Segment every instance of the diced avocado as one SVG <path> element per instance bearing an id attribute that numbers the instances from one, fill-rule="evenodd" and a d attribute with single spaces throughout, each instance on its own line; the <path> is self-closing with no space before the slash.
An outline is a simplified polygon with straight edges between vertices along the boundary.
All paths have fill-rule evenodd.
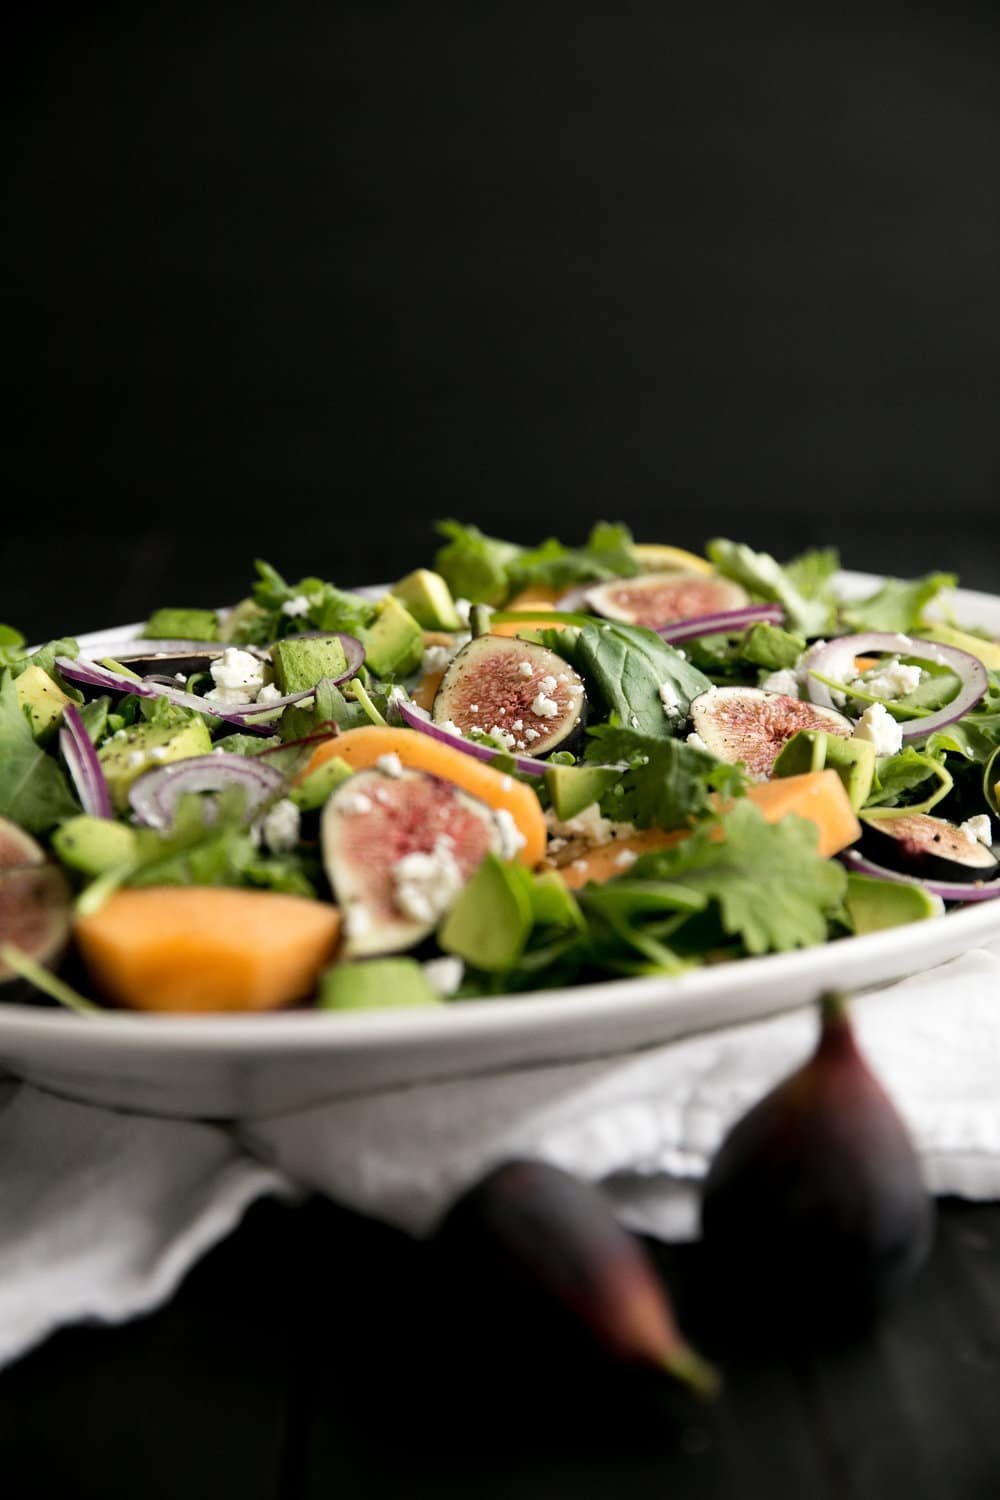
<path id="1" fill-rule="evenodd" d="M 348 763 L 339 757 L 332 756 L 310 773 L 300 782 L 292 788 L 289 794 L 290 798 L 301 811 L 313 811 L 322 807 L 335 789 L 354 772 Z"/>
<path id="2" fill-rule="evenodd" d="M 366 653 L 366 665 L 377 676 L 406 676 L 416 671 L 420 665 L 423 653 L 423 633 L 420 625 L 394 595 L 390 594 L 379 601 L 373 624 L 358 632 Z"/>
<path id="3" fill-rule="evenodd" d="M 473 966 L 491 972 L 502 972 L 514 966 L 520 956 L 533 924 L 530 876 L 521 866 L 504 864 L 494 854 L 487 854 L 451 909 L 438 932 L 438 942 L 445 951 L 454 954 Z"/>
<path id="4" fill-rule="evenodd" d="M 98 752 L 115 810 L 121 812 L 127 810 L 129 788 L 140 775 L 167 763 L 210 753 L 212 746 L 208 727 L 200 717 L 194 717 L 183 724 L 174 726 L 158 725 L 148 722 L 140 722 L 124 730 L 104 743 Z"/>
<path id="5" fill-rule="evenodd" d="M 939 898 L 931 894 L 922 885 L 880 879 L 851 871 L 847 878 L 846 906 L 855 933 L 859 935 L 931 918 L 943 914 L 943 904 Z"/>
<path id="6" fill-rule="evenodd" d="M 277 641 L 270 649 L 275 682 L 283 695 L 304 691 L 314 687 L 321 679 L 342 677 L 348 667 L 343 645 L 337 635 L 327 637 L 293 638 Z"/>
<path id="7" fill-rule="evenodd" d="M 863 807 L 871 792 L 875 771 L 876 757 L 874 744 L 868 741 L 849 739 L 820 730 L 801 730 L 788 740 L 774 763 L 772 775 L 781 778 L 824 769 L 834 769 L 843 783 L 855 812 Z"/>
<path id="8" fill-rule="evenodd" d="M 406 576 L 392 588 L 391 592 L 407 609 L 412 616 L 424 629 L 457 632 L 464 629 L 463 621 L 458 614 L 448 585 L 441 575 L 428 569 L 417 569 Z"/>
<path id="9" fill-rule="evenodd" d="M 919 633 L 922 637 L 963 650 L 977 657 L 989 669 L 1000 672 L 1000 641 L 991 641 L 948 625 L 936 623 Z"/>
<path id="10" fill-rule="evenodd" d="M 218 637 L 218 618 L 215 611 L 195 608 L 177 608 L 168 607 L 155 610 L 147 621 L 142 634 L 145 639 L 186 639 L 202 641 L 215 641 Z"/>
<path id="11" fill-rule="evenodd" d="M 385 958 L 338 964 L 326 971 L 320 978 L 317 1006 L 321 1009 L 348 1010 L 371 1008 L 399 1008 L 443 1003 L 441 995 L 426 978 L 419 963 L 408 958 Z"/>
<path id="12" fill-rule="evenodd" d="M 557 764 L 548 766 L 544 774 L 544 783 L 557 817 L 564 821 L 572 818 L 596 801 L 621 778 L 621 771 L 605 767 L 587 766 L 567 766 Z"/>
<path id="13" fill-rule="evenodd" d="M 244 627 L 251 626 L 267 614 L 266 610 L 251 598 L 244 598 L 218 621 L 217 638 L 226 643 L 246 641 L 247 637 Z"/>
<path id="14" fill-rule="evenodd" d="M 62 823 L 52 837 L 52 848 L 63 863 L 87 876 L 96 877 L 130 859 L 135 852 L 136 836 L 134 830 L 123 824 L 110 819 L 81 814 Z"/>
<path id="15" fill-rule="evenodd" d="M 40 740 L 46 738 L 62 720 L 65 705 L 71 701 L 54 680 L 40 666 L 28 666 L 14 681 L 15 692 L 20 706 L 29 712 L 33 736 Z"/>
<path id="16" fill-rule="evenodd" d="M 540 926 L 550 926 L 564 928 L 583 928 L 585 924 L 580 908 L 574 895 L 560 874 L 553 870 L 532 876 L 531 895 L 533 922 Z"/>

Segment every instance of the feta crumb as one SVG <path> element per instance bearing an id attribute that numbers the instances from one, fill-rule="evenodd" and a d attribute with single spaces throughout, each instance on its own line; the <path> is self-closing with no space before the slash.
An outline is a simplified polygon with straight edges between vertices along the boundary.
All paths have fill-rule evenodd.
<path id="1" fill-rule="evenodd" d="M 639 721 L 637 716 L 633 713 L 630 717 L 630 724 L 633 729 L 637 729 L 639 726 Z"/>
<path id="2" fill-rule="evenodd" d="M 402 763 L 398 754 L 392 752 L 379 756 L 376 760 L 375 765 L 384 775 L 394 778 L 401 778 L 404 774 Z"/>
<path id="3" fill-rule="evenodd" d="M 686 743 L 693 748 L 706 754 L 712 754 L 705 742 L 697 732 L 690 732 L 686 738 Z"/>
<path id="4" fill-rule="evenodd" d="M 205 700 L 225 706 L 255 701 L 264 681 L 264 663 L 252 654 L 234 647 L 229 647 L 211 663 L 210 671 L 215 687 L 204 694 Z"/>
<path id="5" fill-rule="evenodd" d="M 469 705 L 469 713 L 479 713 L 479 703 L 473 703 Z"/>
<path id="6" fill-rule="evenodd" d="M 793 669 L 783 669 L 770 673 L 760 684 L 765 691 L 783 694 L 797 699 L 799 695 L 799 680 L 798 675 Z"/>
<path id="7" fill-rule="evenodd" d="M 449 955 L 424 962 L 422 966 L 424 975 L 433 988 L 446 998 L 453 996 L 459 988 L 464 977 L 465 967 L 461 959 Z"/>
<path id="8" fill-rule="evenodd" d="M 460 597 L 453 600 L 456 612 L 463 625 L 469 625 L 471 606 L 471 601 L 464 597 Z"/>
<path id="9" fill-rule="evenodd" d="M 587 860 L 580 858 L 578 859 L 574 859 L 571 863 L 571 868 L 578 871 L 585 871 L 587 868 Z"/>
<path id="10" fill-rule="evenodd" d="M 992 848 L 992 828 L 989 816 L 985 814 L 980 814 L 965 820 L 960 825 L 960 831 L 964 833 L 971 839 L 979 842 L 988 848 Z"/>
<path id="11" fill-rule="evenodd" d="M 501 725 L 495 724 L 489 729 L 489 735 L 496 740 L 507 749 L 513 748 L 515 743 L 515 736 L 507 731 Z"/>
<path id="12" fill-rule="evenodd" d="M 685 651 L 679 647 L 674 647 L 676 654 L 682 659 L 686 660 L 687 656 Z"/>
<path id="13" fill-rule="evenodd" d="M 851 691 L 860 691 L 882 700 L 892 700 L 902 697 L 911 692 L 920 684 L 923 674 L 919 666 L 905 664 L 893 659 L 883 665 L 869 676 L 856 679 L 848 685 Z"/>
<path id="14" fill-rule="evenodd" d="M 304 595 L 299 594 L 281 604 L 281 613 L 289 617 L 294 618 L 307 614 L 311 606 L 309 598 Z"/>
<path id="15" fill-rule="evenodd" d="M 128 768 L 135 768 L 145 763 L 146 759 L 146 755 L 144 751 L 140 750 L 134 750 L 128 755 L 126 763 Z"/>
<path id="16" fill-rule="evenodd" d="M 186 684 L 187 680 L 187 675 L 181 671 L 174 674 L 174 680 L 182 685 Z"/>
<path id="17" fill-rule="evenodd" d="M 434 923 L 451 907 L 461 890 L 464 882 L 461 870 L 447 842 L 438 837 L 432 851 L 410 853 L 398 861 L 392 871 L 395 904 L 401 912 L 415 922 Z"/>
<path id="18" fill-rule="evenodd" d="M 149 751 L 150 758 L 156 761 L 161 762 L 167 759 L 169 755 L 168 747 L 160 745 L 161 746 L 155 746 Z"/>
<path id="19" fill-rule="evenodd" d="M 876 756 L 881 757 L 897 754 L 902 747 L 902 732 L 900 726 L 880 701 L 869 706 L 855 725 L 853 731 L 853 738 L 871 742 L 875 748 Z"/>
<path id="20" fill-rule="evenodd" d="M 529 727 L 524 730 L 524 737 L 527 742 L 532 742 L 540 737 L 540 732 L 531 727 Z"/>
<path id="21" fill-rule="evenodd" d="M 501 847 L 501 857 L 506 860 L 512 860 L 526 843 L 525 837 L 518 828 L 509 810 L 502 808 L 495 811 L 494 816 L 500 833 Z"/>
<path id="22" fill-rule="evenodd" d="M 441 727 L 447 731 L 460 737 L 464 737 L 463 732 L 452 719 L 443 722 Z"/>
<path id="23" fill-rule="evenodd" d="M 363 906 L 357 903 L 349 905 L 344 918 L 344 923 L 346 935 L 349 939 L 357 939 L 365 936 L 370 931 L 372 924 L 371 913 Z"/>
<path id="24" fill-rule="evenodd" d="M 337 808 L 348 815 L 368 813 L 372 810 L 373 802 L 364 792 L 348 788 L 337 797 Z"/>
<path id="25" fill-rule="evenodd" d="M 524 728 L 523 720 L 519 718 L 512 722 L 511 727 L 512 730 L 518 733 L 522 732 Z"/>
<path id="26" fill-rule="evenodd" d="M 504 791 L 508 791 L 512 789 L 513 783 L 513 778 L 510 776 L 505 774 L 502 778 L 501 782 L 501 786 Z"/>
<path id="27" fill-rule="evenodd" d="M 658 693 L 665 712 L 669 715 L 680 713 L 681 705 L 680 700 L 673 684 L 668 681 L 659 686 Z"/>
<path id="28" fill-rule="evenodd" d="M 530 678 L 533 674 L 533 666 L 531 662 L 527 660 L 523 660 L 518 663 L 518 670 L 520 675 L 524 678 Z"/>
<path id="29" fill-rule="evenodd" d="M 534 699 L 531 705 L 531 711 L 539 717 L 546 718 L 552 718 L 557 716 L 559 712 L 559 704 L 552 698 L 548 696 L 541 690 Z"/>
<path id="30" fill-rule="evenodd" d="M 621 849 L 615 857 L 614 862 L 615 866 L 622 869 L 626 869 L 635 863 L 638 857 L 635 851 L 630 849 Z"/>
<path id="31" fill-rule="evenodd" d="M 424 648 L 421 664 L 421 674 L 430 675 L 444 671 L 451 659 L 452 653 L 450 647 L 439 645 L 434 645 Z"/>
<path id="32" fill-rule="evenodd" d="M 298 842 L 300 825 L 300 815 L 298 807 L 288 798 L 282 798 L 271 807 L 261 820 L 261 827 L 263 839 L 271 853 L 278 855 L 290 852 Z"/>
<path id="33" fill-rule="evenodd" d="M 538 685 L 541 693 L 549 695 L 555 692 L 557 684 L 557 679 L 550 674 L 543 677 Z"/>
<path id="34" fill-rule="evenodd" d="M 272 704 L 280 702 L 283 696 L 280 689 L 273 683 L 265 683 L 260 689 L 255 700 L 259 704 L 263 703 Z"/>

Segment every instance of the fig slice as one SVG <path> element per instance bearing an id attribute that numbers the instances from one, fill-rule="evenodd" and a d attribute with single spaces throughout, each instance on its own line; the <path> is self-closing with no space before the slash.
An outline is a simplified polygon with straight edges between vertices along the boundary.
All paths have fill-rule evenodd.
<path id="1" fill-rule="evenodd" d="M 45 863 L 45 854 L 43 848 L 24 830 L 10 819 L 0 817 L 0 871 L 12 866 L 39 865 Z"/>
<path id="2" fill-rule="evenodd" d="M 590 589 L 585 596 L 589 607 L 602 616 L 628 623 L 654 628 L 679 620 L 712 615 L 742 607 L 749 603 L 749 597 L 743 588 L 729 580 L 690 570 L 672 570 L 646 574 L 635 578 L 612 581 Z"/>
<path id="3" fill-rule="evenodd" d="M 800 730 L 819 730 L 848 739 L 853 732 L 850 720 L 835 710 L 804 702 L 790 696 L 758 688 L 734 687 L 712 687 L 692 701 L 690 713 L 694 729 L 706 748 L 719 759 L 731 763 L 743 762 L 750 776 L 758 780 L 768 779 L 781 749 Z"/>
<path id="4" fill-rule="evenodd" d="M 414 946 L 436 927 L 488 851 L 503 853 L 503 831 L 491 808 L 449 782 L 422 772 L 404 769 L 395 756 L 385 756 L 386 768 L 357 771 L 332 794 L 322 814 L 321 834 L 324 865 L 335 895 L 344 912 L 343 956 L 355 958 L 398 952 Z"/>
<path id="5" fill-rule="evenodd" d="M 968 832 L 945 819 L 925 813 L 901 814 L 872 812 L 861 819 L 863 829 L 862 848 L 877 862 L 910 875 L 931 880 L 972 882 L 992 879 L 1000 875 L 1000 863 L 989 847 L 979 841 Z"/>
<path id="6" fill-rule="evenodd" d="M 586 704 L 583 680 L 560 655 L 542 646 L 512 637 L 481 635 L 468 642 L 449 664 L 433 700 L 432 719 L 438 725 L 452 725 L 473 741 L 478 732 L 496 737 L 508 750 L 539 756 L 566 744 L 582 724 Z"/>

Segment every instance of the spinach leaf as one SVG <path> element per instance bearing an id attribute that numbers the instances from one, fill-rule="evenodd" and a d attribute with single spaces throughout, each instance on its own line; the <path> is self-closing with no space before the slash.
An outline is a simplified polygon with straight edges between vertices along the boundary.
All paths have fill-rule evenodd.
<path id="1" fill-rule="evenodd" d="M 607 714 L 616 714 L 620 726 L 659 738 L 673 736 L 688 716 L 691 700 L 710 688 L 713 683 L 651 629 L 608 621 L 585 626 L 571 646 L 562 647 L 586 681 L 588 688 Z"/>
<path id="2" fill-rule="evenodd" d="M 20 706 L 11 672 L 7 669 L 0 673 L 0 815 L 7 816 L 31 833 L 44 834 L 62 819 L 76 814 L 80 810 L 55 759 L 35 743 L 28 720 Z"/>

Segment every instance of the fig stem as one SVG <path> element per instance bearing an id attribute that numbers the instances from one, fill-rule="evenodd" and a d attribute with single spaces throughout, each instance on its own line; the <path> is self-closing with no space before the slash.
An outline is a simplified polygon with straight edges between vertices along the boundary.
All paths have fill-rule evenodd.
<path id="1" fill-rule="evenodd" d="M 710 1400 L 718 1396 L 722 1384 L 720 1375 L 716 1368 L 688 1346 L 683 1345 L 662 1357 L 662 1366 L 671 1376 L 687 1385 L 700 1398 Z"/>
<path id="2" fill-rule="evenodd" d="M 823 993 L 820 997 L 819 1002 L 822 1020 L 825 1025 L 842 1023 L 848 1020 L 849 1014 L 848 996 L 844 991 L 832 990 Z"/>

